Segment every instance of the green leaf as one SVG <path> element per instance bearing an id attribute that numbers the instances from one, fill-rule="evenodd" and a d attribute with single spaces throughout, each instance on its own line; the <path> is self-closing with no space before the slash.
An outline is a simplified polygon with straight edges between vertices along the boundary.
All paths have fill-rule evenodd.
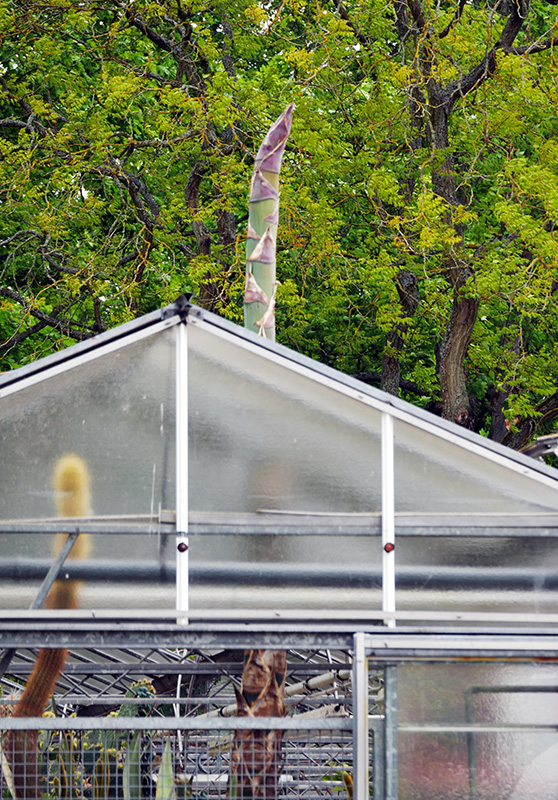
<path id="1" fill-rule="evenodd" d="M 156 794 L 156 800 L 176 800 L 176 794 L 174 776 L 172 762 L 172 750 L 169 739 L 167 739 L 158 775 Z"/>
<path id="2" fill-rule="evenodd" d="M 123 790 L 124 800 L 141 800 L 142 796 L 141 787 L 141 731 L 136 731 L 130 741 L 123 767 Z"/>

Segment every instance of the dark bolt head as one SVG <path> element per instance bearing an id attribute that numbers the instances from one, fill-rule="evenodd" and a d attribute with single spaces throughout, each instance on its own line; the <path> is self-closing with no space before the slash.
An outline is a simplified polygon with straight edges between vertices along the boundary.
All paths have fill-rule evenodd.
<path id="1" fill-rule="evenodd" d="M 184 542 L 180 542 L 177 547 L 178 551 L 181 552 L 186 552 L 188 549 L 188 545 Z"/>

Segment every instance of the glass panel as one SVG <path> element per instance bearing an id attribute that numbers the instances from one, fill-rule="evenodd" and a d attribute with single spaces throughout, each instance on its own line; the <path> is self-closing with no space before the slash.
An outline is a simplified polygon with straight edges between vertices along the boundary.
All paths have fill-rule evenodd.
<path id="1" fill-rule="evenodd" d="M 554 613 L 558 600 L 558 540 L 554 538 L 500 537 L 443 536 L 427 537 L 397 535 L 396 573 L 397 609 L 464 611 Z"/>
<path id="2" fill-rule="evenodd" d="M 54 518 L 57 512 L 52 472 L 59 458 L 68 453 L 78 454 L 86 463 L 91 476 L 91 507 L 95 516 L 158 514 L 160 508 L 175 508 L 175 328 L 137 341 L 6 396 L 0 400 L 0 520 Z M 16 590 L 13 583 L 4 583 L 0 596 L 0 607 L 24 607 L 35 592 L 52 559 L 52 534 L 16 534 L 0 533 L 0 565 L 6 575 L 11 565 L 22 570 L 20 576 L 32 580 Z M 98 563 L 101 575 L 103 561 L 109 568 L 115 562 L 149 562 L 156 566 L 160 558 L 162 537 L 155 535 L 96 535 L 92 536 L 92 560 Z M 82 590 L 82 605 L 125 606 L 144 606 L 147 600 L 137 588 L 128 592 L 127 584 L 104 586 L 90 582 Z"/>
<path id="3" fill-rule="evenodd" d="M 190 608 L 326 609 L 381 609 L 381 543 L 379 537 L 306 536 L 253 535 L 218 536 L 202 534 L 190 537 Z"/>
<path id="4" fill-rule="evenodd" d="M 558 510 L 558 488 L 548 487 L 527 476 L 515 472 L 467 450 L 404 422 L 394 420 L 395 440 L 396 511 L 403 512 L 455 513 L 460 512 L 503 512 L 507 513 L 552 510 Z"/>
<path id="5" fill-rule="evenodd" d="M 380 508 L 380 415 L 374 410 L 295 372 L 288 364 L 274 363 L 196 325 L 188 326 L 189 363 L 189 498 L 192 511 L 253 512 L 260 510 L 318 512 L 327 524 L 329 513 L 379 512 Z M 302 533 L 288 536 L 269 534 L 226 536 L 202 535 L 190 537 L 191 590 L 191 607 L 298 608 L 380 608 L 380 537 L 307 536 Z"/>
<path id="6" fill-rule="evenodd" d="M 549 800 L 556 797 L 558 790 L 558 667 L 548 664 L 508 664 L 504 663 L 450 664 L 410 664 L 398 667 L 398 725 L 399 797 L 403 800 L 471 799 L 485 800 Z"/>
<path id="7" fill-rule="evenodd" d="M 372 512 L 380 510 L 380 413 L 295 371 L 285 359 L 285 366 L 250 352 L 231 341 L 212 335 L 198 325 L 188 327 L 189 345 L 189 407 L 190 507 L 195 511 L 253 512 L 264 509 L 328 512 Z"/>
<path id="8" fill-rule="evenodd" d="M 68 560 L 61 573 L 64 579 L 79 577 L 74 594 L 76 605 L 82 609 L 151 609 L 160 608 L 169 609 L 175 607 L 175 535 L 163 534 L 99 534 L 90 534 L 91 554 L 86 561 Z M 53 537 L 48 534 L 1 534 L 0 539 L 0 609 L 28 609 L 34 600 L 53 560 Z"/>

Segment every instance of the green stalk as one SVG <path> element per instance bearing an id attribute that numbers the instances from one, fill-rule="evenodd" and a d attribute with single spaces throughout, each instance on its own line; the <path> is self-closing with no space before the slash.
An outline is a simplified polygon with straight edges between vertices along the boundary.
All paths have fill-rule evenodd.
<path id="1" fill-rule="evenodd" d="M 246 282 L 244 308 L 244 326 L 270 339 L 275 340 L 274 308 L 276 285 L 276 243 L 279 214 L 279 176 L 282 158 L 291 127 L 293 107 L 291 103 L 270 128 L 256 156 L 250 191 L 248 233 L 246 248 Z"/>

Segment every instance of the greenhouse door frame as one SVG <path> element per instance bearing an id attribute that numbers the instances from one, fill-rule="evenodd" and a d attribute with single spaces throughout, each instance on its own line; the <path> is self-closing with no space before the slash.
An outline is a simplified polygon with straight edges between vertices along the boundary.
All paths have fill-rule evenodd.
<path id="1" fill-rule="evenodd" d="M 368 742 L 368 736 L 359 725 L 357 709 L 363 705 L 358 674 L 359 666 L 358 647 L 362 655 L 363 662 L 384 673 L 384 718 L 368 717 L 374 733 L 374 750 L 379 743 L 381 752 L 374 752 L 372 762 L 375 776 L 372 800 L 399 800 L 398 776 L 399 768 L 398 735 L 405 727 L 398 724 L 398 667 L 402 664 L 462 664 L 487 662 L 505 665 L 558 661 L 558 632 L 549 628 L 526 632 L 519 629 L 487 628 L 451 629 L 441 632 L 406 629 L 391 630 L 377 633 L 355 634 L 355 756 Z M 485 733 L 481 724 L 475 722 L 471 709 L 470 696 L 465 694 L 466 723 L 454 725 L 454 732 L 465 733 L 467 739 L 470 800 L 478 799 L 476 754 L 476 737 L 479 732 Z M 497 685 L 491 686 L 472 686 L 470 692 L 541 692 L 547 687 L 535 685 Z M 367 800 L 368 788 L 364 785 L 368 778 L 361 758 L 355 757 L 355 771 L 360 770 L 357 778 L 359 790 L 355 792 L 355 800 Z M 420 726 L 409 726 L 416 732 L 420 732 Z M 558 685 L 549 688 L 558 694 Z M 558 735 L 558 725 L 541 728 L 552 727 Z M 463 614 L 462 618 L 466 623 L 468 614 Z M 536 732 L 537 726 L 533 724 L 531 729 Z M 511 724 L 509 730 L 515 730 Z"/>

